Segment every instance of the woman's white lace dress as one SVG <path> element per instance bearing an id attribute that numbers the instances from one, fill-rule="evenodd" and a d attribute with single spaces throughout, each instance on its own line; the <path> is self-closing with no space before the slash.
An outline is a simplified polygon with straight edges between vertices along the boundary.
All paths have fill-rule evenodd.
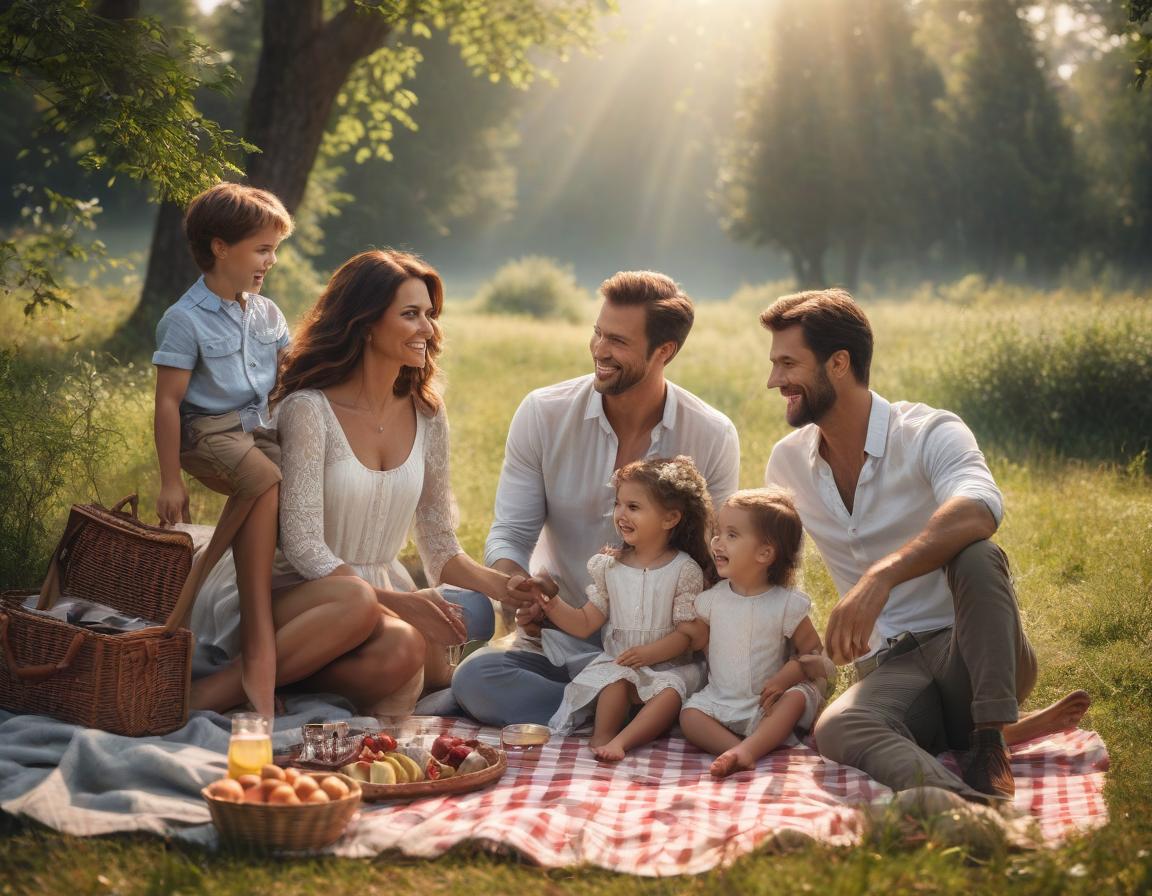
<path id="1" fill-rule="evenodd" d="M 695 619 L 694 599 L 703 587 L 703 575 L 699 566 L 687 553 L 679 552 L 671 562 L 654 569 L 635 568 L 618 562 L 610 555 L 600 554 L 589 559 L 588 569 L 593 581 L 587 588 L 588 599 L 608 617 L 602 629 L 603 651 L 566 687 L 561 705 L 548 724 L 559 734 L 568 734 L 585 724 L 592 716 L 594 702 L 602 689 L 616 681 L 627 680 L 634 684 L 641 699 L 646 702 L 666 688 L 674 688 L 683 701 L 703 684 L 704 666 L 688 652 L 667 662 L 635 669 L 617 664 L 615 658 L 628 649 L 652 643 L 673 632 L 678 623 Z"/>
<path id="2" fill-rule="evenodd" d="M 443 405 L 432 417 L 417 411 L 417 431 L 410 454 L 398 468 L 382 471 L 368 469 L 356 458 L 326 397 L 318 390 L 301 390 L 284 399 L 276 413 L 281 446 L 283 478 L 280 496 L 280 548 L 275 557 L 273 572 L 273 589 L 325 576 L 345 562 L 369 583 L 386 590 L 411 591 L 416 587 L 397 557 L 412 530 L 430 584 L 438 584 L 444 563 L 462 551 L 454 533 L 454 505 L 450 488 L 447 420 Z M 191 625 L 198 637 L 224 649 L 232 657 L 239 651 L 239 606 L 232 559 L 229 551 L 208 577 L 194 608 Z"/>

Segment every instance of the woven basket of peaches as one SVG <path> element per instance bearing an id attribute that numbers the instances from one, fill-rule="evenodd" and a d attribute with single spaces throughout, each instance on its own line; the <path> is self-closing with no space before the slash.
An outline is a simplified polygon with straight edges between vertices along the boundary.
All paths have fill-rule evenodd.
<path id="1" fill-rule="evenodd" d="M 207 803 L 213 822 L 222 838 L 234 844 L 269 850 L 311 850 L 329 845 L 341 836 L 360 804 L 362 793 L 359 783 L 342 774 L 308 772 L 266 764 L 259 775 L 244 775 L 237 779 L 224 778 L 207 785 L 201 792 Z"/>

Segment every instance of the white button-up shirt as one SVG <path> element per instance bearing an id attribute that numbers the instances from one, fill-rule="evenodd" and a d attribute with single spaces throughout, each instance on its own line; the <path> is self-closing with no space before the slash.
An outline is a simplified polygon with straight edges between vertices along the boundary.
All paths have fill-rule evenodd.
<path id="1" fill-rule="evenodd" d="M 792 491 L 804 527 L 819 549 L 841 597 L 855 585 L 870 566 L 910 541 L 926 526 L 931 515 L 948 499 L 961 496 L 984 502 L 999 524 L 1003 514 L 1003 498 L 971 431 L 955 414 L 916 403 L 890 402 L 873 392 L 865 449 L 866 457 L 857 485 L 851 514 L 845 507 L 828 464 L 819 453 L 821 434 L 816 424 L 807 425 L 776 443 L 766 468 L 766 482 Z M 944 569 L 938 569 L 894 587 L 880 615 L 870 643 L 870 653 L 903 631 L 924 632 L 954 624 L 953 602 Z"/>
<path id="2" fill-rule="evenodd" d="M 495 518 L 486 543 L 485 562 L 489 565 L 502 558 L 513 560 L 534 574 L 546 569 L 558 579 L 561 596 L 575 607 L 586 602 L 585 588 L 591 581 L 585 564 L 607 544 L 619 542 L 611 522 L 615 493 L 611 483 L 619 442 L 604 412 L 602 396 L 594 388 L 591 374 L 531 392 L 523 401 L 511 421 L 495 504 Z M 668 382 L 662 420 L 653 428 L 646 457 L 690 455 L 708 484 L 710 495 L 716 506 L 737 489 L 739 473 L 739 444 L 736 429 L 728 418 L 686 390 Z"/>

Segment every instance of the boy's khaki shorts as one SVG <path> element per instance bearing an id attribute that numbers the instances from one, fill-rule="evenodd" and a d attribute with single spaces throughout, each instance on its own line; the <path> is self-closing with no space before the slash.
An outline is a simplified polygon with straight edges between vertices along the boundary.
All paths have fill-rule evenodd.
<path id="1" fill-rule="evenodd" d="M 239 412 L 234 411 L 222 415 L 185 417 L 182 422 L 181 467 L 209 488 L 226 495 L 242 498 L 256 498 L 281 481 L 280 448 L 276 431 L 259 428 L 247 433 L 242 429 Z"/>

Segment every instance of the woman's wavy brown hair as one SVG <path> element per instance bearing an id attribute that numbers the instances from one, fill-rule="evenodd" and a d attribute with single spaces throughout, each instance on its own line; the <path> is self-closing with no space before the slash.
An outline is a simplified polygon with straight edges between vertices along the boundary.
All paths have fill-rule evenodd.
<path id="1" fill-rule="evenodd" d="M 420 279 L 426 284 L 432 303 L 430 315 L 433 333 L 427 344 L 425 365 L 421 368 L 404 366 L 393 385 L 393 393 L 399 397 L 413 395 L 429 415 L 437 410 L 442 400 L 433 386 L 439 372 L 435 361 L 441 350 L 442 334 L 437 321 L 443 307 L 444 295 L 442 282 L 436 270 L 415 255 L 391 249 L 366 251 L 351 258 L 334 273 L 324 291 L 305 317 L 280 365 L 278 383 L 270 399 L 274 403 L 301 389 L 321 389 L 345 381 L 361 361 L 370 329 L 394 301 L 399 287 L 409 279 Z"/>

